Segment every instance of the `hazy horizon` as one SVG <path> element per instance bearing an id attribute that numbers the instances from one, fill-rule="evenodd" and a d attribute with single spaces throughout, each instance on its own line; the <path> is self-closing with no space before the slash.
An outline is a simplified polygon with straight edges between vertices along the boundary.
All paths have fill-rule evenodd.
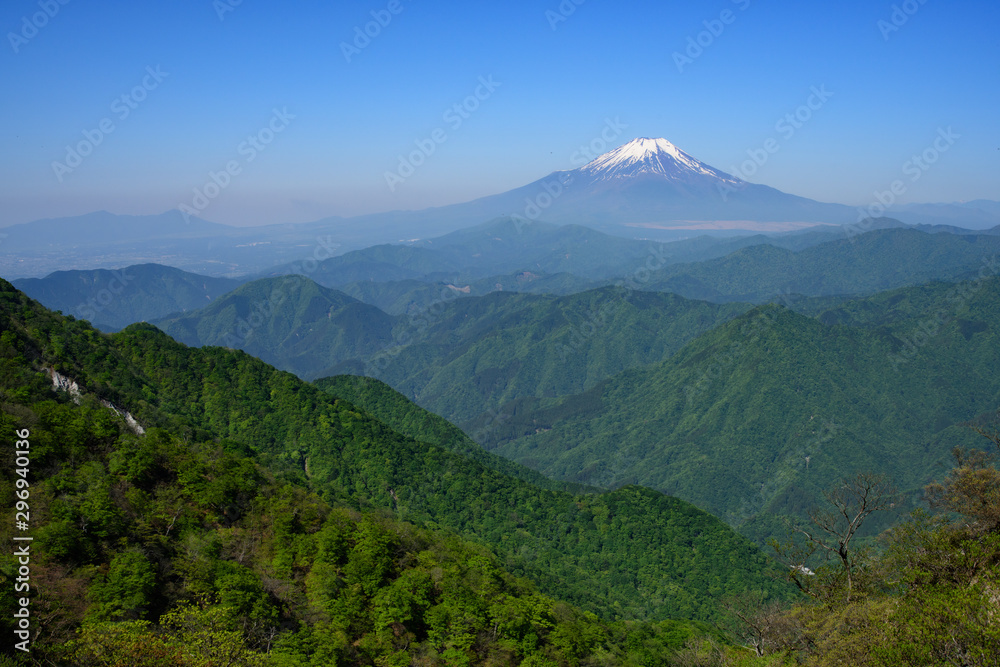
<path id="1" fill-rule="evenodd" d="M 156 214 L 190 204 L 212 181 L 227 183 L 198 215 L 206 220 L 237 226 L 294 222 L 454 204 L 520 187 L 641 136 L 663 137 L 712 167 L 795 195 L 854 206 L 867 204 L 899 178 L 907 184 L 899 204 L 999 199 L 996 67 L 1000 50 L 990 31 L 1000 10 L 983 2 L 847 3 L 786 9 L 740 0 L 674 8 L 645 2 L 610 4 L 569 0 L 486 7 L 447 2 L 431 6 L 399 0 L 343 5 L 263 6 L 229 0 L 182 2 L 158 8 L 111 1 L 98 7 L 57 0 L 9 3 L 0 12 L 8 43 L 0 67 L 12 93 L 4 101 L 9 130 L 0 137 L 1 226 L 104 210 L 119 214 Z"/>

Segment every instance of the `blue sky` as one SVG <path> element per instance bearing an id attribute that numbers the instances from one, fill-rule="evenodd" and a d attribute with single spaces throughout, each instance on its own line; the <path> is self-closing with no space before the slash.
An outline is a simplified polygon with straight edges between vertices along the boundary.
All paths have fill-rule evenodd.
<path id="1" fill-rule="evenodd" d="M 995 34 L 1000 12 L 995 2 L 956 0 L 779 3 L 751 0 L 665 3 L 594 0 L 481 3 L 417 0 L 267 2 L 256 0 L 182 0 L 164 3 L 9 0 L 0 10 L 3 129 L 0 135 L 0 225 L 104 209 L 120 213 L 157 213 L 189 203 L 212 179 L 226 183 L 203 209 L 203 218 L 233 225 L 307 221 L 325 217 L 448 204 L 504 191 L 574 165 L 573 154 L 599 139 L 609 119 L 626 125 L 607 149 L 639 136 L 662 136 L 710 165 L 732 173 L 771 138 L 778 147 L 747 179 L 823 201 L 862 205 L 902 176 L 910 158 L 932 148 L 941 128 L 958 136 L 900 199 L 915 202 L 1000 199 L 1000 46 Z M 385 178 L 420 141 L 435 148 L 412 174 L 390 189 Z M 368 26 L 374 36 L 345 56 L 343 46 L 379 16 L 386 25 Z M 66 147 L 91 151 L 75 164 Z M 798 111 L 800 122 L 778 126 L 780 120 Z M 810 98 L 814 89 L 832 92 L 828 99 Z"/>

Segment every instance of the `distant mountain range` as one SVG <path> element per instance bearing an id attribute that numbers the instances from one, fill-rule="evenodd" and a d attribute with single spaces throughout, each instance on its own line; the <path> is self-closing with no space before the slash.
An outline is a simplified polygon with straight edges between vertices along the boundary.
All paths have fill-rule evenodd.
<path id="1" fill-rule="evenodd" d="M 213 298 L 255 278 L 304 274 L 325 287 L 334 288 L 394 315 L 416 311 L 442 301 L 500 291 L 570 294 L 613 282 L 647 266 L 661 266 L 721 257 L 743 247 L 768 243 L 795 250 L 845 236 L 837 227 L 773 236 L 758 235 L 735 238 L 700 237 L 666 244 L 613 237 L 579 225 L 562 226 L 507 217 L 410 245 L 381 245 L 348 252 L 322 261 L 285 264 L 259 274 L 238 279 L 221 279 L 151 264 L 125 267 L 121 281 L 114 272 L 102 269 L 55 272 L 43 278 L 24 278 L 15 281 L 18 288 L 56 310 L 89 320 L 104 331 L 115 331 L 133 322 L 148 321 L 203 307 Z M 873 221 L 870 227 L 900 226 L 897 220 Z"/>
<path id="2" fill-rule="evenodd" d="M 137 563 L 152 581 L 137 593 L 165 607 L 164 597 L 183 599 L 198 585 L 225 599 L 251 600 L 254 611 L 266 604 L 297 611 L 319 625 L 344 587 L 343 608 L 364 589 L 349 578 L 318 586 L 316 577 L 357 569 L 363 579 L 376 567 L 370 556 L 351 568 L 336 566 L 335 552 L 371 554 L 376 541 L 348 543 L 335 530 L 335 525 L 381 525 L 386 518 L 417 523 L 448 541 L 473 540 L 517 576 L 530 578 L 540 589 L 609 619 L 719 619 L 722 598 L 762 590 L 779 599 L 790 593 L 762 552 L 714 517 L 682 501 L 639 487 L 600 493 L 550 482 L 535 486 L 536 474 L 488 454 L 381 383 L 336 381 L 313 386 L 244 353 L 218 347 L 195 349 L 182 346 L 151 326 L 140 323 L 108 337 L 43 308 L 0 279 L 0 355 L 5 373 L 0 374 L 0 416 L 7 422 L 30 423 L 37 479 L 33 479 L 32 509 L 53 520 L 34 537 L 50 558 L 35 569 L 47 574 L 55 562 L 79 587 L 43 586 L 48 619 L 60 610 L 77 623 L 84 614 L 71 604 L 102 585 L 93 570 L 121 568 L 131 575 Z M 76 382 L 84 399 L 78 402 L 54 392 L 45 372 L 54 369 Z M 402 552 L 392 547 L 369 584 L 365 598 L 374 597 Z M 402 536 L 384 545 L 411 544 L 413 560 L 422 562 L 441 547 Z M 141 438 L 101 400 L 127 411 L 148 430 Z M 497 575 L 492 566 L 482 585 L 495 596 Z M 274 551 L 252 537 L 273 534 L 279 538 Z M 277 583 L 284 588 L 273 604 L 264 587 Z M 332 591 L 316 603 L 315 590 Z M 139 554 L 123 566 L 124 554 Z M 329 502 L 345 511 L 329 511 Z"/>
<path id="3" fill-rule="evenodd" d="M 317 262 L 305 275 L 277 275 L 247 282 L 195 309 L 228 284 L 157 266 L 135 267 L 135 279 L 119 296 L 121 318 L 168 307 L 173 314 L 152 322 L 177 340 L 196 347 L 241 349 L 307 380 L 343 374 L 376 376 L 412 401 L 456 423 L 492 452 L 564 482 L 610 488 L 637 483 L 677 496 L 715 514 L 758 541 L 781 533 L 780 517 L 805 515 L 833 479 L 862 470 L 892 472 L 910 499 L 967 435 L 958 425 L 1000 405 L 998 338 L 1000 235 L 939 226 L 915 228 L 887 219 L 873 221 L 874 230 L 852 237 L 822 228 L 771 237 L 697 239 L 671 244 L 615 238 L 584 227 L 505 220 L 405 246 L 380 246 Z M 24 284 L 67 304 L 114 288 L 115 272 L 71 272 Z M 514 281 L 530 273 L 527 283 L 551 280 L 574 294 L 473 293 L 495 281 Z M 402 399 L 373 385 L 330 384 L 325 385 L 379 407 Z M 362 296 L 392 302 L 392 314 L 311 278 L 338 281 Z M 468 449 L 468 441 L 425 423 L 441 442 Z M 713 258 L 681 264 L 671 247 Z M 151 327 L 138 327 L 129 340 L 158 336 Z M 404 432 L 414 424 L 386 413 Z M 575 290 L 588 279 L 599 287 Z M 753 305 L 775 300 L 791 306 Z"/>
<path id="4" fill-rule="evenodd" d="M 29 278 L 13 281 L 16 287 L 48 307 L 80 319 L 87 319 L 95 326 L 106 332 L 117 331 L 133 323 L 161 318 L 170 313 L 194 310 L 205 307 L 218 297 L 238 287 L 242 281 L 198 275 L 170 267 L 153 264 L 129 266 L 123 270 L 58 271 L 42 279 Z"/>
<path id="5" fill-rule="evenodd" d="M 832 241 L 794 252 L 768 245 L 750 246 L 722 258 L 649 272 L 644 283 L 619 279 L 618 284 L 562 296 L 496 293 L 479 295 L 416 280 L 381 284 L 402 290 L 400 298 L 435 297 L 431 302 L 399 301 L 392 315 L 304 278 L 277 277 L 251 282 L 202 309 L 155 322 L 176 339 L 191 345 L 221 345 L 242 348 L 277 366 L 309 378 L 341 373 L 370 374 L 387 382 L 411 399 L 457 423 L 467 424 L 483 411 L 499 412 L 505 403 L 526 397 L 555 397 L 589 389 L 618 372 L 662 361 L 697 336 L 750 309 L 750 303 L 778 299 L 800 310 L 817 312 L 834 307 L 849 297 L 935 280 L 961 280 L 998 272 L 991 260 L 1000 253 L 1000 236 L 935 234 L 902 228 L 877 230 L 853 239 Z M 724 308 L 702 301 L 687 300 L 698 296 L 729 304 Z M 379 282 L 352 283 L 374 288 Z M 690 293 L 686 299 L 665 292 Z M 814 303 L 806 297 L 827 297 Z"/>
<path id="6" fill-rule="evenodd" d="M 91 321 L 110 332 L 133 322 L 171 319 L 171 333 L 189 344 L 219 344 L 242 347 L 246 341 L 235 332 L 248 317 L 283 320 L 256 354 L 281 367 L 308 375 L 354 359 L 366 359 L 391 342 L 400 316 L 421 322 L 429 311 L 441 316 L 452 302 L 505 291 L 566 296 L 609 285 L 644 291 L 672 292 L 691 299 L 725 302 L 761 303 L 778 297 L 810 296 L 846 297 L 935 280 L 961 280 L 975 276 L 1000 249 L 1000 234 L 957 234 L 947 227 L 909 228 L 887 219 L 872 222 L 875 230 L 852 238 L 822 229 L 770 237 L 761 235 L 734 239 L 701 238 L 667 244 L 614 238 L 584 227 L 530 223 L 508 218 L 410 246 L 385 245 L 352 252 L 313 265 L 307 281 L 261 280 L 212 302 L 243 281 L 211 278 L 155 265 L 132 266 L 119 273 L 109 271 L 57 272 L 46 278 L 16 280 L 16 285 L 48 306 Z M 274 285 L 291 285 L 289 295 L 311 285 L 308 299 L 318 299 L 311 307 L 292 300 L 271 308 Z M 343 326 L 352 333 L 337 334 L 316 351 L 306 352 L 314 327 Z M 363 314 L 371 320 L 361 324 L 349 324 L 350 317 Z M 303 367 L 290 361 L 299 354 L 310 359 Z M 278 335 L 280 331 L 304 338 L 295 343 Z M 358 338 L 364 331 L 375 338 L 367 346 Z M 255 337 L 263 335 L 263 320 L 256 327 Z M 704 261 L 679 261 L 704 256 Z"/>
<path id="7" fill-rule="evenodd" d="M 958 281 L 974 277 L 982 270 L 993 272 L 992 266 L 1000 252 L 1000 234 L 930 234 L 910 228 L 876 230 L 850 239 L 841 239 L 809 247 L 797 252 L 765 244 L 746 247 L 724 257 L 697 263 L 672 265 L 654 272 L 649 280 L 649 289 L 674 292 L 688 297 L 718 301 L 733 300 L 762 302 L 781 294 L 795 293 L 812 296 L 870 294 L 892 288 L 938 280 Z"/>
<path id="8" fill-rule="evenodd" d="M 347 218 L 333 217 L 302 224 L 278 224 L 252 228 L 218 225 L 173 211 L 157 216 L 119 216 L 104 212 L 12 226 L 0 231 L 0 274 L 9 278 L 38 277 L 59 269 L 87 269 L 155 262 L 213 276 L 261 275 L 282 264 L 308 265 L 351 250 L 387 243 L 403 244 L 477 226 L 500 217 L 586 226 L 619 237 L 675 240 L 705 233 L 738 236 L 750 233 L 792 231 L 822 225 L 858 224 L 865 217 L 855 208 L 839 204 L 823 203 L 747 182 L 701 162 L 664 139 L 639 138 L 617 148 L 576 169 L 556 172 L 514 190 L 459 204 L 417 211 L 398 211 Z M 983 230 L 1000 226 L 1000 202 L 981 200 L 960 204 L 930 204 L 893 207 L 890 214 L 906 223 Z"/>

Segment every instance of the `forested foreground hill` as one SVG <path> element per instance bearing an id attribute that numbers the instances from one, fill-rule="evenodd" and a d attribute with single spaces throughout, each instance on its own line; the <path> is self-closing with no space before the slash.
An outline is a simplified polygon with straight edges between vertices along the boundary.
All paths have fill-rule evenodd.
<path id="1" fill-rule="evenodd" d="M 28 428 L 32 432 L 31 495 L 37 619 L 45 626 L 40 643 L 63 643 L 82 621 L 87 629 L 77 644 L 82 664 L 108 664 L 113 650 L 151 652 L 170 665 L 181 652 L 238 640 L 235 650 L 272 650 L 273 664 L 406 664 L 419 658 L 426 664 L 515 664 L 528 655 L 538 664 L 577 664 L 586 656 L 602 656 L 610 664 L 658 664 L 668 643 L 682 641 L 691 624 L 607 624 L 617 619 L 717 619 L 722 596 L 758 591 L 781 599 L 788 591 L 768 575 L 768 559 L 717 519 L 681 501 L 635 486 L 596 496 L 541 489 L 442 447 L 406 437 L 351 405 L 243 353 L 219 348 L 187 349 L 151 326 L 137 325 L 110 336 L 42 308 L 6 283 L 0 283 L 0 387 L 5 430 Z M 45 367 L 77 382 L 80 404 L 53 392 Z M 138 436 L 102 400 L 131 413 L 146 432 Z M 13 498 L 13 464 L 3 473 L 4 497 Z M 168 634 L 153 633 L 150 620 Z"/>
<path id="2" fill-rule="evenodd" d="M 917 287 L 846 304 L 813 319 L 777 306 L 762 306 L 698 338 L 663 363 L 622 373 L 590 391 L 563 399 L 515 401 L 499 410 L 507 418 L 500 424 L 488 414 L 472 425 L 495 424 L 480 433 L 488 449 L 557 478 L 607 487 L 628 483 L 645 485 L 698 504 L 759 540 L 784 532 L 774 516 L 805 515 L 832 481 L 861 470 L 890 473 L 903 490 L 915 491 L 948 467 L 950 447 L 968 443 L 969 434 L 956 426 L 1000 404 L 1000 279 L 990 278 L 962 284 Z"/>

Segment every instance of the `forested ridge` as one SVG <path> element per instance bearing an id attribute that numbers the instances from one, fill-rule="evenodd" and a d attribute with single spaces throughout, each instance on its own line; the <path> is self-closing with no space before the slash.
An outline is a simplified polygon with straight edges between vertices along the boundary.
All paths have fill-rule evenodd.
<path id="1" fill-rule="evenodd" d="M 951 415 L 935 446 L 965 445 L 925 492 L 918 473 L 902 488 L 887 489 L 848 546 L 842 524 L 823 502 L 856 503 L 859 476 L 837 483 L 837 470 L 819 454 L 846 436 L 858 442 L 836 454 L 856 457 L 840 470 L 876 468 L 893 450 L 869 436 L 885 426 L 846 398 L 832 405 L 836 421 L 811 427 L 818 451 L 793 449 L 817 475 L 805 485 L 799 469 L 773 478 L 801 491 L 777 493 L 770 510 L 800 503 L 799 520 L 766 526 L 773 547 L 762 552 L 715 518 L 687 503 L 637 485 L 606 492 L 540 479 L 537 473 L 485 452 L 456 428 L 373 378 L 333 377 L 311 385 L 234 349 L 185 347 L 148 324 L 108 336 L 41 306 L 0 282 L 0 403 L 4 433 L 30 430 L 34 652 L 5 657 L 10 664 L 131 665 L 650 665 L 723 666 L 995 664 L 1000 657 L 1000 624 L 996 615 L 1000 567 L 1000 480 L 993 443 L 983 453 L 966 448 L 985 442 L 957 417 L 996 402 L 990 377 L 998 288 L 994 278 L 961 286 L 938 284 L 840 303 L 809 318 L 776 306 L 761 307 L 705 335 L 666 362 L 681 379 L 631 372 L 569 402 L 550 401 L 525 412 L 496 413 L 479 435 L 500 435 L 525 426 L 524 416 L 607 419 L 608 391 L 664 397 L 675 383 L 687 403 L 732 405 L 740 391 L 755 396 L 758 412 L 782 407 L 768 396 L 793 396 L 835 377 L 834 364 L 884 380 L 908 333 L 959 296 L 963 306 L 940 320 L 933 346 L 911 344 L 913 352 L 896 364 L 917 402 L 893 414 L 899 430 L 939 424 L 944 406 Z M 0 535 L 11 538 L 17 477 L 10 448 L 1 480 L 8 518 Z M 0 573 L 3 605 L 14 609 L 13 563 L 7 558 Z M 997 416 L 981 408 L 971 424 L 996 442 Z M 705 359 L 732 366 L 728 382 L 704 374 Z M 53 390 L 52 374 L 77 383 L 79 395 Z M 796 373 L 757 375 L 757 368 L 776 362 Z M 620 422 L 631 439 L 649 426 Z M 119 413 L 127 410 L 146 431 L 140 435 Z M 913 457 L 895 472 L 928 467 Z M 628 457 L 610 457 L 609 464 L 626 470 Z"/>
<path id="2" fill-rule="evenodd" d="M 1000 381 L 994 371 L 1000 364 L 1000 279 L 990 277 L 958 284 L 937 283 L 844 302 L 808 317 L 777 305 L 759 307 L 696 338 L 675 355 L 659 364 L 624 372 L 575 397 L 515 400 L 497 411 L 507 417 L 499 423 L 488 414 L 468 425 L 471 433 L 492 422 L 479 439 L 491 451 L 533 467 L 551 477 L 600 486 L 642 484 L 694 502 L 762 542 L 785 531 L 779 515 L 803 517 L 831 481 L 860 470 L 891 473 L 906 494 L 898 508 L 904 513 L 919 504 L 921 487 L 948 468 L 953 445 L 974 446 L 975 438 L 960 424 L 1000 404 Z"/>
<path id="3" fill-rule="evenodd" d="M 719 631 L 698 622 L 722 618 L 721 598 L 750 591 L 778 601 L 792 594 L 767 572 L 773 568 L 763 554 L 716 519 L 685 503 L 636 486 L 596 496 L 541 489 L 436 445 L 405 437 L 343 399 L 336 399 L 241 352 L 219 348 L 187 349 L 146 324 L 110 336 L 42 308 L 6 283 L 0 283 L 0 385 L 4 430 L 30 429 L 36 637 L 34 659 L 66 664 L 636 664 L 663 664 L 694 635 L 711 636 Z M 80 397 L 54 392 L 48 368 L 78 383 Z M 140 436 L 103 400 L 131 413 L 147 431 Z M 12 464 L 3 473 L 4 498 L 13 498 Z M 12 569 L 7 564 L 3 592 L 10 604 Z"/>

